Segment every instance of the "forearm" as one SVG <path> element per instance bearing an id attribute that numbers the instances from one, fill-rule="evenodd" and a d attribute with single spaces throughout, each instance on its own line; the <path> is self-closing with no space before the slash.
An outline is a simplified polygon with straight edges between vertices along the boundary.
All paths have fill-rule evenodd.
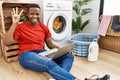
<path id="1" fill-rule="evenodd" d="M 6 45 L 10 45 L 16 42 L 13 38 L 14 31 L 17 25 L 17 22 L 16 24 L 12 24 L 10 28 L 6 34 L 5 33 L 4 41 Z"/>
<path id="2" fill-rule="evenodd" d="M 60 47 L 56 45 L 52 42 L 51 38 L 48 38 L 44 41 L 46 41 L 46 46 L 47 44 L 48 48 L 53 49 L 54 48 L 58 48 Z"/>
<path id="3" fill-rule="evenodd" d="M 56 48 L 60 48 L 57 46 L 58 45 L 52 44 L 48 46 L 50 49 Z"/>

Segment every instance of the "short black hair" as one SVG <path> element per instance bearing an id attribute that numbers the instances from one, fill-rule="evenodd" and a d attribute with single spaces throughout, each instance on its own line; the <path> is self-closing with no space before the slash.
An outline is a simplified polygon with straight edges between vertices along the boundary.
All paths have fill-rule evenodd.
<path id="1" fill-rule="evenodd" d="M 35 4 L 31 4 L 28 8 L 28 10 L 31 8 L 37 8 L 41 9 L 39 5 Z"/>

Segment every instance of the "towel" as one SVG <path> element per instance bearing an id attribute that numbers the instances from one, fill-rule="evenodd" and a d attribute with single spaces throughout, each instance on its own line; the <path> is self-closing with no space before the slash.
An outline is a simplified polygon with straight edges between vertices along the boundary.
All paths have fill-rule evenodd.
<path id="1" fill-rule="evenodd" d="M 99 35 L 104 36 L 105 36 L 109 25 L 111 20 L 111 16 L 105 15 L 103 15 L 102 19 L 99 26 L 98 33 Z"/>

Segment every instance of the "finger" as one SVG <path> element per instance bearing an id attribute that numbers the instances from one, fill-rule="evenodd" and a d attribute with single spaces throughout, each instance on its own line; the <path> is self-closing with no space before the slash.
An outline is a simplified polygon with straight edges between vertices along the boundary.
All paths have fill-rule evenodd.
<path id="1" fill-rule="evenodd" d="M 23 13 L 23 9 L 22 9 L 19 14 L 19 16 Z"/>
<path id="2" fill-rule="evenodd" d="M 72 50 L 71 49 L 68 51 L 72 53 Z"/>
<path id="3" fill-rule="evenodd" d="M 67 51 L 72 54 L 73 53 L 71 49 L 69 50 Z"/>
<path id="4" fill-rule="evenodd" d="M 18 7 L 16 7 L 16 14 L 18 14 Z"/>
<path id="5" fill-rule="evenodd" d="M 74 53 L 70 48 L 69 53 L 72 54 L 74 57 Z"/>
<path id="6" fill-rule="evenodd" d="M 13 7 L 13 14 L 15 14 L 15 9 Z"/>

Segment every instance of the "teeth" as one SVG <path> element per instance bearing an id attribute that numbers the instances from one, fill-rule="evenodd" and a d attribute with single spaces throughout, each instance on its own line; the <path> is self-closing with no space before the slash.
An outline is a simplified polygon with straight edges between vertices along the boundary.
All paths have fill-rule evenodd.
<path id="1" fill-rule="evenodd" d="M 34 22 L 38 21 L 36 20 L 38 19 L 33 19 Z"/>

